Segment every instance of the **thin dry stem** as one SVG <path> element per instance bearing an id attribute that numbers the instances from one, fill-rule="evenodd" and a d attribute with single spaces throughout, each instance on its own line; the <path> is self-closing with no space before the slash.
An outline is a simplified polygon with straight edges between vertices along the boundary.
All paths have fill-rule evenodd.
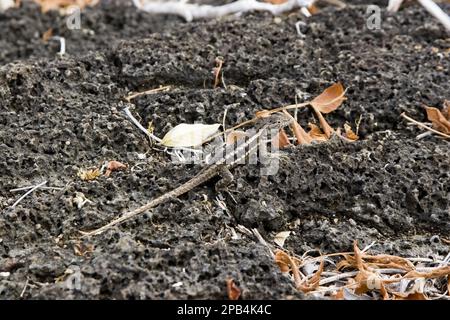
<path id="1" fill-rule="evenodd" d="M 400 116 L 404 118 L 410 122 L 420 127 L 432 132 L 448 139 L 450 138 L 450 135 L 448 135 L 432 128 L 427 126 L 420 122 L 408 116 L 404 113 L 403 112 Z"/>

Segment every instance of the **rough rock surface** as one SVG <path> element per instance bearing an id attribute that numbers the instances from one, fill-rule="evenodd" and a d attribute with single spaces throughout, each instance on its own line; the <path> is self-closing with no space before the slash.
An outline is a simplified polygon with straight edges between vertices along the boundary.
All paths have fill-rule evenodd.
<path id="1" fill-rule="evenodd" d="M 0 277 L 0 298 L 18 298 L 28 280 L 23 298 L 226 298 L 225 280 L 231 276 L 243 291 L 243 298 L 302 298 L 289 279 L 282 275 L 263 245 L 254 238 L 240 233 L 234 238 L 232 228 L 239 224 L 258 230 L 270 243 L 277 231 L 293 230 L 284 247 L 300 255 L 310 248 L 328 252 L 349 251 L 355 238 L 363 245 L 376 241 L 373 251 L 408 256 L 445 255 L 450 245 L 436 239 L 448 237 L 450 226 L 449 142 L 433 136 L 417 141 L 418 128 L 407 126 L 399 116 L 403 111 L 423 122 L 426 118 L 421 104 L 440 106 L 450 91 L 449 36 L 420 6 L 410 6 L 393 15 L 382 11 L 382 30 L 366 30 L 366 5 L 361 0 L 343 9 L 327 7 L 309 19 L 296 12 L 276 18 L 264 13 L 187 23 L 176 17 L 147 15 L 120 1 L 104 1 L 100 6 L 86 10 L 82 16 L 82 30 L 66 30 L 64 18 L 53 12 L 43 15 L 32 4 L 0 14 L 0 272 L 10 272 L 9 276 Z M 285 150 L 277 175 L 262 179 L 256 166 L 242 166 L 233 171 L 236 179 L 228 194 L 220 194 L 229 211 L 225 212 L 215 200 L 214 181 L 154 209 L 152 219 L 145 214 L 99 236 L 79 242 L 76 232 L 102 225 L 121 212 L 136 207 L 188 180 L 199 168 L 173 164 L 167 154 L 153 148 L 121 111 L 128 105 L 144 125 L 152 121 L 159 137 L 180 122 L 220 123 L 226 107 L 228 127 L 251 117 L 257 110 L 295 103 L 296 93 L 304 100 L 315 96 L 337 80 L 346 86 L 348 100 L 337 110 L 326 117 L 335 128 L 362 118 L 360 130 L 361 140 L 350 144 L 339 140 Z M 128 164 L 130 169 L 84 183 L 76 175 L 78 169 L 101 165 L 106 160 L 117 160 Z M 8 190 L 45 181 L 63 190 L 38 190 L 10 209 L 21 193 Z M 128 92 L 153 88 L 160 85 L 173 85 L 173 90 L 137 98 L 129 105 L 122 99 Z M 218 55 L 224 58 L 224 80 L 228 88 L 212 89 L 214 60 Z M 58 42 L 40 40 L 47 29 L 67 40 L 67 56 L 57 57 Z M 298 112 L 303 126 L 314 119 L 309 111 Z M 73 199 L 82 193 L 90 201 L 79 209 Z M 294 27 L 297 21 L 304 21 L 301 38 Z"/>

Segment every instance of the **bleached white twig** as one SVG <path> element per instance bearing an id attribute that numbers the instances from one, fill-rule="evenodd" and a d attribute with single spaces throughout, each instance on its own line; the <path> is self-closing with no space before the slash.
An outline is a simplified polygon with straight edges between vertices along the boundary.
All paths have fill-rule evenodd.
<path id="1" fill-rule="evenodd" d="M 450 30 L 450 18 L 436 3 L 431 0 L 418 0 L 421 5 L 432 15 L 442 23 L 449 32 Z"/>
<path id="2" fill-rule="evenodd" d="M 124 110 L 125 113 L 135 125 L 151 139 L 156 141 L 159 143 L 163 142 L 161 141 L 163 140 L 159 138 L 152 134 L 140 124 L 140 123 L 131 113 L 128 107 L 127 106 Z"/>
<path id="3" fill-rule="evenodd" d="M 15 6 L 15 1 L 13 0 L 0 0 L 0 12 L 4 11 Z"/>
<path id="4" fill-rule="evenodd" d="M 43 182 L 35 186 L 28 191 L 17 200 L 11 207 L 11 209 L 15 208 L 22 200 L 37 189 L 43 186 L 48 182 L 46 181 Z"/>
<path id="5" fill-rule="evenodd" d="M 66 45 L 65 38 L 63 37 L 58 36 L 54 36 L 49 39 L 60 41 L 60 51 L 57 53 L 62 56 L 63 55 L 66 53 Z"/>
<path id="6" fill-rule="evenodd" d="M 132 115 L 128 107 L 127 106 L 124 110 L 125 113 L 136 126 L 151 139 L 156 141 L 156 142 L 161 144 L 163 140 L 159 138 L 151 133 L 141 125 L 139 121 Z M 203 151 L 190 148 L 178 147 L 174 149 L 177 149 L 182 150 L 194 153 L 203 153 L 201 152 Z"/>
<path id="7" fill-rule="evenodd" d="M 163 14 L 174 14 L 182 17 L 189 22 L 196 19 L 209 18 L 215 18 L 237 13 L 241 13 L 251 11 L 268 11 L 275 15 L 295 9 L 305 7 L 311 4 L 314 0 L 289 0 L 284 3 L 275 5 L 270 3 L 261 2 L 254 0 L 240 0 L 227 4 L 218 6 L 191 4 L 192 3 L 169 1 L 167 2 L 139 0 L 133 0 L 134 5 L 138 8 L 150 13 Z"/>
<path id="8" fill-rule="evenodd" d="M 400 7 L 403 2 L 403 0 L 389 0 L 389 1 L 388 5 L 387 10 L 391 12 L 396 12 L 398 11 Z"/>
<path id="9" fill-rule="evenodd" d="M 11 192 L 17 192 L 31 189 L 36 186 L 25 186 L 27 187 L 22 187 L 8 190 Z M 44 187 L 44 186 L 40 188 L 46 190 L 57 190 L 59 191 L 64 189 L 65 188 L 55 187 Z"/>
<path id="10" fill-rule="evenodd" d="M 450 31 L 450 18 L 434 1 L 430 0 L 418 0 L 419 3 L 432 15 L 441 22 L 448 31 Z M 397 12 L 403 2 L 403 0 L 389 0 L 389 4 L 388 5 L 387 10 L 391 12 Z"/>

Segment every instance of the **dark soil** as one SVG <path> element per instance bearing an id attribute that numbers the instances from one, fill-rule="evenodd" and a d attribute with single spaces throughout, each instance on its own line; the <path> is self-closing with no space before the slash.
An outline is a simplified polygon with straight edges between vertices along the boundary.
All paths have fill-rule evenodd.
<path id="1" fill-rule="evenodd" d="M 302 298 L 288 278 L 283 276 L 263 245 L 251 236 L 231 232 L 238 224 L 257 229 L 269 243 L 276 232 L 293 230 L 284 247 L 300 255 L 310 248 L 330 252 L 351 250 L 355 238 L 362 247 L 376 240 L 373 251 L 406 256 L 447 255 L 450 245 L 443 241 L 450 232 L 449 142 L 433 136 L 418 140 L 419 129 L 406 125 L 399 115 L 404 112 L 420 121 L 426 121 L 422 104 L 440 107 L 450 91 L 449 70 L 450 39 L 441 26 L 419 6 L 409 6 L 394 15 L 382 11 L 382 30 L 371 31 L 365 28 L 366 8 L 362 0 L 341 10 L 330 6 L 308 19 L 296 12 L 278 18 L 262 13 L 189 23 L 177 17 L 148 15 L 121 1 L 104 1 L 100 6 L 86 10 L 82 16 L 82 30 L 67 30 L 64 18 L 53 12 L 42 15 L 37 7 L 29 4 L 0 14 L 0 270 L 11 274 L 0 277 L 0 298 L 17 299 L 28 282 L 23 299 L 78 298 L 158 299 L 163 298 L 226 298 L 226 278 L 234 278 L 246 299 L 259 298 L 279 299 Z M 353 125 L 361 115 L 361 141 L 349 143 L 334 139 L 322 144 L 285 149 L 278 174 L 262 179 L 257 166 L 242 166 L 234 170 L 235 181 L 230 188 L 235 200 L 214 191 L 215 180 L 153 210 L 152 218 L 145 215 L 81 243 L 81 249 L 93 245 L 93 253 L 76 255 L 77 231 L 99 227 L 120 213 L 137 207 L 190 179 L 199 168 L 174 164 L 168 155 L 151 147 L 145 137 L 126 118 L 121 110 L 128 105 L 144 125 L 152 120 L 159 137 L 180 122 L 221 123 L 224 109 L 228 108 L 228 126 L 252 117 L 257 110 L 294 103 L 297 92 L 305 99 L 313 97 L 338 80 L 348 89 L 346 103 L 326 117 L 335 128 L 347 122 Z M 128 163 L 130 169 L 88 182 L 81 181 L 76 174 L 78 169 L 101 165 L 107 159 Z M 53 187 L 64 187 L 63 191 L 39 190 L 26 198 L 13 210 L 9 209 L 21 194 L 9 190 L 46 181 Z M 224 78 L 228 88 L 212 89 L 214 60 L 218 56 L 225 57 Z M 131 91 L 154 88 L 160 85 L 174 85 L 171 91 L 143 96 L 128 104 L 121 99 Z M 58 43 L 41 41 L 43 33 L 50 28 L 67 40 L 67 55 L 58 57 Z M 81 192 L 91 201 L 79 210 L 72 200 Z M 296 33 L 295 22 L 304 20 L 303 39 Z M 313 118 L 305 109 L 299 115 L 304 125 Z M 223 196 L 229 215 L 213 200 Z"/>

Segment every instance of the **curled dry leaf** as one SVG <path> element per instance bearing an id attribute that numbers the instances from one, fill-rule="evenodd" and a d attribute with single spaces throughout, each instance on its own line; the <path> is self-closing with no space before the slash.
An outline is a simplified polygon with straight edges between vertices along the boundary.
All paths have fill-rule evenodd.
<path id="1" fill-rule="evenodd" d="M 436 278 L 446 277 L 450 276 L 450 266 L 446 266 L 442 267 L 436 268 L 428 272 L 421 272 L 414 270 L 408 272 L 408 273 L 403 277 L 407 279 L 410 278 L 425 278 L 429 279 Z"/>
<path id="2" fill-rule="evenodd" d="M 363 259 L 363 254 L 359 248 L 355 239 L 354 244 L 354 255 L 355 263 L 356 267 L 359 271 L 355 278 L 355 281 L 357 286 L 355 289 L 355 293 L 360 295 L 365 293 L 374 289 L 379 290 L 384 300 L 389 299 L 389 295 L 383 282 L 379 275 L 369 270 L 369 267 L 365 263 Z"/>
<path id="3" fill-rule="evenodd" d="M 327 138 L 330 138 L 334 130 L 328 123 L 323 116 L 319 109 L 313 106 L 313 110 L 314 110 L 319 120 L 320 125 L 322 128 Z"/>
<path id="4" fill-rule="evenodd" d="M 449 297 L 450 295 L 450 276 L 447 276 L 447 293 Z"/>
<path id="5" fill-rule="evenodd" d="M 432 122 L 434 128 L 439 131 L 446 134 L 450 134 L 450 120 L 446 118 L 442 112 L 439 109 L 432 107 L 425 106 L 426 110 L 428 119 Z M 448 109 L 446 109 L 445 112 L 446 116 L 448 113 Z"/>
<path id="6" fill-rule="evenodd" d="M 238 300 L 241 294 L 241 290 L 238 288 L 233 279 L 227 279 L 227 293 L 229 300 Z"/>
<path id="7" fill-rule="evenodd" d="M 291 271 L 294 279 L 294 282 L 297 289 L 301 286 L 301 279 L 300 274 L 297 263 L 297 259 L 294 258 L 288 255 L 288 254 L 281 250 L 276 250 L 275 255 L 275 261 L 283 273 Z"/>
<path id="8" fill-rule="evenodd" d="M 428 300 L 424 293 L 416 292 L 412 293 L 406 294 L 394 293 L 394 300 Z"/>
<path id="9" fill-rule="evenodd" d="M 354 133 L 351 127 L 351 126 L 346 123 L 344 125 L 345 134 L 346 138 L 351 140 L 355 141 L 359 139 L 359 136 Z"/>
<path id="10" fill-rule="evenodd" d="M 93 6 L 97 4 L 98 4 L 99 0 L 34 0 L 34 2 L 38 3 L 41 7 L 41 11 L 45 13 L 46 12 L 52 10 L 58 10 L 66 8 L 72 6 L 76 6 L 80 8 L 83 8 L 87 6 Z"/>
<path id="11" fill-rule="evenodd" d="M 311 101 L 311 104 L 315 110 L 317 110 L 321 113 L 327 114 L 337 109 L 346 99 L 345 95 L 345 91 L 341 83 L 336 83 L 329 87 L 323 92 L 318 96 Z"/>
<path id="12" fill-rule="evenodd" d="M 128 166 L 129 165 L 116 161 L 109 161 L 106 168 L 105 175 L 107 177 L 111 176 L 110 175 L 113 171 L 126 170 Z"/>
<path id="13" fill-rule="evenodd" d="M 277 250 L 275 254 L 275 261 L 276 263 L 279 267 L 281 271 L 281 272 L 285 273 L 290 271 L 290 267 L 291 261 L 290 257 L 283 251 L 281 250 Z"/>
<path id="14" fill-rule="evenodd" d="M 274 241 L 278 246 L 283 247 L 286 240 L 289 236 L 292 233 L 289 231 L 282 231 L 275 235 L 274 240 Z"/>
<path id="15" fill-rule="evenodd" d="M 217 66 L 213 69 L 214 77 L 214 88 L 215 88 L 219 85 L 220 81 L 220 76 L 222 69 L 222 68 L 224 61 L 222 57 L 216 57 L 215 61 L 216 65 Z"/>
<path id="16" fill-rule="evenodd" d="M 320 263 L 319 267 L 315 274 L 308 280 L 301 283 L 297 286 L 297 289 L 302 291 L 303 293 L 307 293 L 315 290 L 319 285 L 321 275 L 324 269 L 324 260 L 322 259 Z"/>
<path id="17" fill-rule="evenodd" d="M 414 265 L 408 260 L 397 256 L 387 255 L 383 254 L 374 256 L 373 255 L 369 255 L 363 254 L 364 260 L 371 261 L 367 263 L 370 267 L 383 268 L 392 268 L 404 270 L 406 271 L 410 271 L 414 269 Z"/>
<path id="18" fill-rule="evenodd" d="M 97 168 L 93 169 L 86 170 L 82 169 L 81 169 L 77 172 L 77 176 L 82 180 L 84 181 L 88 181 L 93 180 L 100 176 L 101 174 L 100 170 Z"/>
<path id="19" fill-rule="evenodd" d="M 283 128 L 281 129 L 279 133 L 273 138 L 272 142 L 274 146 L 278 149 L 282 149 L 291 144 L 287 135 Z"/>
<path id="20" fill-rule="evenodd" d="M 289 117 L 292 121 L 291 127 L 297 140 L 297 144 L 309 144 L 313 141 L 312 140 L 306 132 L 290 113 L 286 110 L 283 110 L 283 113 Z"/>
<path id="21" fill-rule="evenodd" d="M 170 147 L 193 147 L 200 146 L 203 142 L 216 133 L 221 125 L 219 124 L 203 125 L 205 124 L 179 124 L 168 132 L 163 138 L 161 143 L 165 146 Z"/>
<path id="22" fill-rule="evenodd" d="M 328 139 L 327 135 L 316 125 L 312 123 L 309 123 L 308 125 L 310 128 L 310 132 L 309 130 L 308 134 L 311 138 L 312 139 L 318 141 L 327 141 Z"/>

